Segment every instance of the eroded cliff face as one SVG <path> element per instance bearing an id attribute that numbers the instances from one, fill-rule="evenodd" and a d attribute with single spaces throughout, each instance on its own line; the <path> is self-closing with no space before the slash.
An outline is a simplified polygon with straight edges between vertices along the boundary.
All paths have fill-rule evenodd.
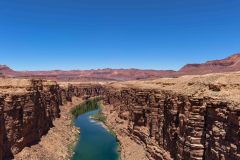
<path id="1" fill-rule="evenodd" d="M 206 85 L 208 90 L 212 91 L 214 96 L 208 93 L 194 94 L 189 95 L 172 90 L 152 89 L 141 89 L 141 87 L 117 87 L 108 84 L 104 85 L 82 84 L 78 85 L 69 85 L 67 91 L 68 97 L 76 96 L 87 98 L 100 95 L 104 97 L 104 103 L 111 106 L 111 110 L 110 114 L 115 112 L 117 115 L 111 126 L 119 126 L 123 123 L 127 123 L 127 129 L 121 128 L 122 132 L 126 132 L 129 137 L 138 143 L 144 146 L 149 159 L 191 159 L 195 160 L 204 159 L 208 160 L 217 159 L 234 160 L 240 159 L 240 113 L 239 104 L 229 100 L 216 96 L 221 87 L 218 85 Z M 194 85 L 191 81 L 187 85 Z M 217 90 L 209 86 L 214 86 Z"/>
<path id="2" fill-rule="evenodd" d="M 126 128 L 119 128 L 117 135 L 123 133 L 139 144 L 143 146 L 149 159 L 192 159 L 198 160 L 203 159 L 236 160 L 240 159 L 240 109 L 236 94 L 240 91 L 238 82 L 235 78 L 227 79 L 226 84 L 218 84 L 214 82 L 215 78 L 218 83 L 225 79 L 221 76 L 216 78 L 212 76 L 209 80 L 201 76 L 198 82 L 194 76 L 193 81 L 189 81 L 184 77 L 180 80 L 184 81 L 179 86 L 179 79 L 169 80 L 171 79 L 145 82 L 132 82 L 112 84 L 108 83 L 102 85 L 98 84 L 72 84 L 68 85 L 38 80 L 31 80 L 28 85 L 22 85 L 18 83 L 11 92 L 7 91 L 9 87 L 7 84 L 1 86 L 0 103 L 0 159 L 11 157 L 26 146 L 29 146 L 38 141 L 42 135 L 46 134 L 48 130 L 52 125 L 52 121 L 59 116 L 59 106 L 67 101 L 71 101 L 74 96 L 85 98 L 97 96 L 103 96 L 105 106 L 110 107 L 110 111 L 106 117 L 114 119 L 110 125 L 117 127 L 126 124 Z M 152 87 L 153 83 L 157 86 Z M 211 84 L 205 83 L 209 81 Z"/>
<path id="3" fill-rule="evenodd" d="M 22 150 L 25 146 L 29 146 L 39 141 L 42 135 L 46 134 L 50 127 L 52 127 L 52 122 L 55 118 L 59 117 L 59 106 L 62 102 L 61 101 L 61 91 L 58 85 L 54 82 L 48 82 L 40 80 L 26 80 L 23 85 L 20 84 L 16 86 L 11 86 L 5 85 L 1 87 L 2 94 L 0 98 L 0 147 L 0 159 L 7 158 L 12 158 L 14 154 L 15 154 Z"/>
<path id="4" fill-rule="evenodd" d="M 81 97 L 85 98 L 97 96 L 103 94 L 103 87 L 100 85 L 74 85 L 67 85 L 60 87 L 57 83 L 52 81 L 38 80 L 14 79 L 1 79 L 0 84 L 0 160 L 8 158 L 12 158 L 26 146 L 30 146 L 37 143 L 43 135 L 47 134 L 48 130 L 53 126 L 53 120 L 60 117 L 60 105 L 64 104 L 69 101 L 72 101 L 72 96 Z"/>
<path id="5" fill-rule="evenodd" d="M 106 85 L 72 85 L 68 87 L 68 92 L 73 96 L 87 97 L 104 95 L 104 103 L 111 106 L 111 110 L 109 114 L 113 113 L 117 113 L 117 117 L 114 117 L 115 121 L 110 125 L 115 126 L 119 126 L 125 122 L 127 125 L 127 129 L 122 128 L 122 132 L 126 132 L 129 137 L 144 146 L 149 159 L 154 159 L 158 160 L 163 159 L 191 159 L 196 160 L 203 159 L 210 160 L 215 159 L 236 160 L 240 159 L 240 113 L 239 104 L 219 97 L 215 97 L 202 94 L 200 95 L 188 95 L 170 90 L 152 89 L 142 89 L 138 87 L 117 87 Z M 219 91 L 211 88 L 207 85 L 209 90 L 214 92 Z"/>
<path id="6" fill-rule="evenodd" d="M 118 111 L 118 117 L 128 122 L 128 130 L 133 139 L 143 142 L 148 153 L 150 159 L 210 159 L 225 159 L 227 160 L 240 159 L 240 131 L 239 133 L 240 112 L 234 105 L 225 101 L 209 98 L 211 97 L 194 97 L 177 94 L 171 92 L 151 90 L 127 89 L 117 90 L 111 88 L 106 95 L 105 102 L 114 106 L 113 111 Z"/>

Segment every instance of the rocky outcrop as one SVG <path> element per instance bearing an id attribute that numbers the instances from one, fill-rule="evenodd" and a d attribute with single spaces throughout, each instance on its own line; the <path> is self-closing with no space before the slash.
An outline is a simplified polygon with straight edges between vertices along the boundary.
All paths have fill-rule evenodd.
<path id="1" fill-rule="evenodd" d="M 127 89 L 118 90 L 114 89 L 110 89 L 106 94 L 104 103 L 114 105 L 114 110 L 118 112 L 118 118 L 128 121 L 128 130 L 131 137 L 137 141 L 141 141 L 145 146 L 146 150 L 149 154 L 149 159 L 193 159 L 197 160 L 204 159 L 218 159 L 235 160 L 240 159 L 240 140 L 239 136 L 240 132 L 239 128 L 240 126 L 240 110 L 237 110 L 233 104 L 220 100 L 207 97 L 194 97 L 178 94 L 171 92 L 151 90 Z"/>
<path id="2" fill-rule="evenodd" d="M 235 106 L 226 102 L 218 101 L 209 101 L 211 102 L 207 103 L 206 109 L 205 124 L 205 141 L 204 146 L 206 159 L 232 159 L 240 159 L 240 128 L 239 130 L 240 124 L 240 110 L 235 108 Z"/>
<path id="3" fill-rule="evenodd" d="M 29 146 L 39 141 L 42 135 L 46 134 L 50 127 L 52 127 L 52 122 L 55 118 L 59 117 L 59 106 L 62 102 L 61 101 L 60 88 L 56 83 L 52 82 L 47 82 L 40 80 L 33 80 L 29 81 L 25 81 L 23 86 L 19 85 L 17 89 L 16 86 L 1 86 L 1 92 L 5 90 L 0 98 L 0 138 L 0 159 L 7 158 L 11 158 L 15 154 L 22 150 L 25 146 Z"/>
<path id="4" fill-rule="evenodd" d="M 0 160 L 7 158 L 13 158 L 14 155 L 22 150 L 25 146 L 30 146 L 37 143 L 43 135 L 45 135 L 52 126 L 53 128 L 53 119 L 60 117 L 60 105 L 64 104 L 68 101 L 72 101 L 72 97 L 92 97 L 102 95 L 104 91 L 102 85 L 87 85 L 89 86 L 81 85 L 72 85 L 64 86 L 60 87 L 57 83 L 52 81 L 38 80 L 14 79 L 1 79 L 0 88 L 0 148 Z"/>
<path id="5" fill-rule="evenodd" d="M 179 70 L 179 74 L 182 75 L 189 75 L 194 74 L 192 75 L 201 74 L 213 73 L 224 72 L 235 71 L 239 71 L 240 67 L 240 53 L 236 53 L 238 54 L 234 54 L 226 58 L 221 60 L 217 60 L 207 61 L 206 63 L 198 64 L 188 64 L 184 66 Z"/>
<path id="6" fill-rule="evenodd" d="M 65 160 L 70 159 L 71 155 L 73 154 L 71 149 L 76 143 L 77 138 L 79 135 L 79 129 L 74 127 L 72 124 L 72 116 L 70 112 L 71 108 L 77 105 L 82 102 L 81 98 L 76 97 L 72 97 L 72 102 L 68 102 L 60 107 L 61 117 L 54 120 L 53 123 L 53 127 L 51 127 L 46 135 L 42 136 L 40 141 L 36 144 L 26 147 L 20 152 L 18 154 L 14 155 L 14 159 L 17 160 Z"/>
<path id="7" fill-rule="evenodd" d="M 198 160 L 203 159 L 210 160 L 215 159 L 236 160 L 240 159 L 240 113 L 239 104 L 219 97 L 214 97 L 206 95 L 189 95 L 169 90 L 153 89 L 142 89 L 138 87 L 116 87 L 109 85 L 103 85 L 84 84 L 79 85 L 68 85 L 68 93 L 70 96 L 78 96 L 88 98 L 94 96 L 104 96 L 104 101 L 105 105 L 111 105 L 112 109 L 109 114 L 113 113 L 117 113 L 115 120 L 111 125 L 116 127 L 121 125 L 127 121 L 127 130 L 122 129 L 122 132 L 138 143 L 144 146 L 149 159 L 161 160 L 162 159 L 178 159 L 176 160 L 189 159 Z M 216 94 L 221 90 L 218 84 L 212 84 L 205 87 Z M 225 87 L 225 85 L 220 86 Z"/>
<path id="8" fill-rule="evenodd" d="M 12 77 L 10 76 L 16 76 L 20 75 L 20 73 L 9 68 L 8 66 L 4 65 L 0 65 L 0 77 L 8 76 Z"/>
<path id="9" fill-rule="evenodd" d="M 128 136 L 138 144 L 143 146 L 147 154 L 149 159 L 161 160 L 174 159 L 178 160 L 185 159 L 189 159 L 198 160 L 203 159 L 210 160 L 215 159 L 224 160 L 240 160 L 240 110 L 238 101 L 236 95 L 239 91 L 239 83 L 236 79 L 240 75 L 233 75 L 236 77 L 215 75 L 209 78 L 205 77 L 191 77 L 189 81 L 186 76 L 181 79 L 173 79 L 136 82 L 96 84 L 72 84 L 60 83 L 38 80 L 25 80 L 27 85 L 22 85 L 23 81 L 7 83 L 3 85 L 0 84 L 1 91 L 0 98 L 0 159 L 11 157 L 16 153 L 22 150 L 25 146 L 29 146 L 37 142 L 49 129 L 53 125 L 52 121 L 59 116 L 59 106 L 67 101 L 71 101 L 73 96 L 85 98 L 100 96 L 104 96 L 104 104 L 112 106 L 109 114 L 114 113 L 112 126 L 116 127 L 126 124 L 126 128 L 120 129 L 124 136 Z"/>

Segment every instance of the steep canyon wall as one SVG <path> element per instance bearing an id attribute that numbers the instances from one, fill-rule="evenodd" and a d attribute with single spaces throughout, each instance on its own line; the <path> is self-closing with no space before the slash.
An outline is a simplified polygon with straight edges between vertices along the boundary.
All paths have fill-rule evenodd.
<path id="1" fill-rule="evenodd" d="M 127 123 L 127 134 L 134 140 L 144 145 L 145 149 L 148 154 L 149 159 L 189 159 L 198 160 L 202 159 L 209 160 L 215 159 L 236 160 L 240 159 L 240 113 L 239 104 L 218 98 L 204 95 L 200 96 L 187 95 L 167 90 L 155 89 L 144 89 L 133 87 L 124 87 L 116 88 L 107 84 L 106 85 L 92 84 L 64 85 L 53 82 L 38 80 L 27 81 L 28 85 L 17 85 L 16 90 L 8 91 L 8 85 L 0 86 L 1 90 L 6 91 L 0 93 L 0 159 L 11 157 L 16 153 L 22 150 L 25 146 L 29 146 L 39 141 L 42 135 L 46 134 L 50 127 L 52 127 L 52 121 L 60 115 L 59 111 L 60 105 L 70 101 L 73 96 L 87 98 L 97 96 L 103 96 L 105 104 L 111 106 L 112 112 L 117 113 L 116 121 L 113 125 L 117 125 L 123 121 Z"/>
<path id="2" fill-rule="evenodd" d="M 131 89 L 124 89 L 117 91 L 115 89 L 111 89 L 106 95 L 106 104 L 114 105 L 113 110 L 114 111 L 118 112 L 118 117 L 123 120 L 128 121 L 128 131 L 130 136 L 139 141 L 143 142 L 148 153 L 150 159 L 191 159 L 195 160 L 204 159 L 218 159 L 235 160 L 240 159 L 240 134 L 239 130 L 240 116 L 240 110 L 233 104 L 217 99 L 213 99 L 209 97 L 192 97 L 165 91 Z"/>
<path id="3" fill-rule="evenodd" d="M 24 85 L 19 84 L 19 86 L 10 86 L 6 85 L 1 87 L 0 108 L 0 148 L 0 159 L 8 158 L 12 158 L 14 154 L 15 154 L 22 150 L 25 146 L 29 146 L 39 141 L 42 135 L 46 134 L 49 128 L 52 127 L 52 122 L 55 118 L 59 117 L 59 106 L 62 102 L 61 103 L 60 88 L 56 83 L 52 82 L 48 82 L 46 83 L 41 80 L 31 80 L 33 81 L 18 82 L 20 83 L 24 83 Z"/>
<path id="4" fill-rule="evenodd" d="M 94 85 L 87 86 L 87 88 L 83 85 L 78 86 L 66 85 L 60 87 L 57 83 L 52 81 L 38 80 L 25 80 L 9 79 L 5 79 L 0 81 L 0 160 L 5 159 L 13 158 L 15 154 L 21 151 L 24 147 L 33 145 L 37 143 L 43 135 L 47 134 L 48 130 L 53 126 L 53 120 L 60 117 L 60 107 L 68 101 L 71 101 L 73 96 L 82 97 L 86 96 L 89 97 L 97 96 L 102 94 L 98 88 Z"/>
<path id="5" fill-rule="evenodd" d="M 197 96 L 181 94 L 176 92 L 158 89 L 143 89 L 127 87 L 116 88 L 106 85 L 79 85 L 77 86 L 69 86 L 69 92 L 73 96 L 87 97 L 98 96 L 104 96 L 104 103 L 112 107 L 112 112 L 117 112 L 116 122 L 113 126 L 124 121 L 128 123 L 127 132 L 130 137 L 144 145 L 150 159 L 189 159 L 198 160 L 202 159 L 209 160 L 217 159 L 234 160 L 240 159 L 240 113 L 239 104 L 216 97 L 206 96 L 208 95 Z"/>

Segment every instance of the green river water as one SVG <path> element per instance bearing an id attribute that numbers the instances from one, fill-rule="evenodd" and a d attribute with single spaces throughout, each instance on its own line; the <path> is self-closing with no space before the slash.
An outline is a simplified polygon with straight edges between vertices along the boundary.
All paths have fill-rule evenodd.
<path id="1" fill-rule="evenodd" d="M 72 160 L 117 160 L 119 156 L 117 151 L 118 145 L 118 144 L 115 137 L 111 134 L 104 128 L 102 126 L 99 122 L 90 119 L 89 116 L 95 114 L 99 111 L 98 110 L 94 110 L 83 114 L 79 116 L 75 119 L 75 126 L 80 128 L 80 136 L 76 145 L 74 149 L 74 154 L 72 158 Z"/>

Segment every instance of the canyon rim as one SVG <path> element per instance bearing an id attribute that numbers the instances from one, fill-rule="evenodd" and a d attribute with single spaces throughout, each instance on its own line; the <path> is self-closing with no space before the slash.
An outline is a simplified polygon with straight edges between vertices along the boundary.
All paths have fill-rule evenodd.
<path id="1" fill-rule="evenodd" d="M 240 38 L 240 0 L 234 0 L 84 0 L 0 0 L 0 160 L 240 160 L 240 50 L 239 46 Z"/>
<path id="2" fill-rule="evenodd" d="M 63 159 L 69 157 L 67 150 L 69 145 L 74 142 L 74 136 L 78 133 L 67 119 L 71 119 L 70 110 L 73 106 L 83 101 L 83 99 L 99 96 L 103 97 L 103 104 L 102 111 L 106 118 L 106 125 L 115 133 L 120 145 L 120 151 L 121 159 L 131 160 L 136 159 L 164 159 L 210 159 L 238 160 L 240 157 L 240 109 L 239 105 L 240 85 L 240 72 L 227 72 L 225 73 L 212 73 L 204 75 L 187 75 L 176 78 L 160 78 L 140 80 L 120 81 L 68 82 L 57 82 L 50 80 L 46 80 L 27 78 L 1 78 L 0 83 L 1 99 L 0 108 L 1 128 L 0 144 L 1 148 L 0 153 L 0 159 L 8 159 L 10 158 L 21 159 Z M 64 142 L 59 149 L 45 142 L 50 140 L 53 142 Z M 59 120 L 61 126 L 67 126 L 64 128 L 59 127 Z M 58 136 L 50 136 L 55 133 Z"/>

